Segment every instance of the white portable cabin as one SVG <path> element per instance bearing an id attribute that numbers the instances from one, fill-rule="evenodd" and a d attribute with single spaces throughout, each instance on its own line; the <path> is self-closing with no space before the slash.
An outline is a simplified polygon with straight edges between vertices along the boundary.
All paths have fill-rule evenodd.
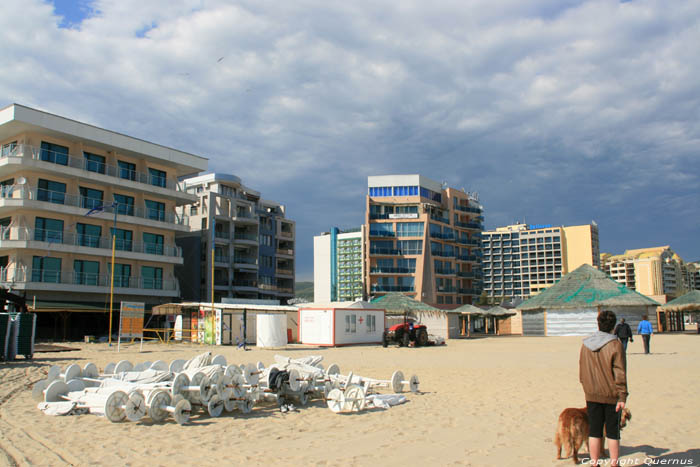
<path id="1" fill-rule="evenodd" d="M 352 307 L 339 308 L 331 306 L 325 307 L 300 307 L 298 313 L 298 328 L 299 343 L 322 346 L 340 346 L 358 344 L 380 344 L 385 325 L 385 313 L 383 309 L 356 308 Z"/>

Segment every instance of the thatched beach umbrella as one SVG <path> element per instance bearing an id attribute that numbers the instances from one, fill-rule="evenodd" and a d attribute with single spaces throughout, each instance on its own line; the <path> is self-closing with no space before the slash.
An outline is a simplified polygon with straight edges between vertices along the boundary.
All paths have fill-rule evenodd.
<path id="1" fill-rule="evenodd" d="M 465 304 L 449 312 L 455 313 L 459 313 L 466 316 L 466 320 L 463 320 L 463 323 L 461 335 L 465 335 L 465 326 L 466 328 L 466 336 L 469 337 L 470 335 L 471 321 L 471 316 L 480 316 L 484 315 L 484 310 L 470 304 Z"/>
<path id="2" fill-rule="evenodd" d="M 700 312 L 700 290 L 693 290 L 659 307 L 659 311 L 666 313 L 677 314 L 677 319 L 680 323 L 680 328 L 684 329 L 683 317 L 682 316 L 684 312 Z M 698 326 L 698 331 L 700 334 L 700 323 Z"/>
<path id="3" fill-rule="evenodd" d="M 374 305 L 385 310 L 387 314 L 400 315 L 412 312 L 433 313 L 445 313 L 444 311 L 419 301 L 400 293 L 392 292 L 372 300 L 373 305 Z"/>

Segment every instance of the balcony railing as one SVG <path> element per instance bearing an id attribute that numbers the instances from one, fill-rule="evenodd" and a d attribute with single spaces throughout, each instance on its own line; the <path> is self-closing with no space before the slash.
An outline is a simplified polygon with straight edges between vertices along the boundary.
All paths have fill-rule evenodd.
<path id="1" fill-rule="evenodd" d="M 376 220 L 389 219 L 389 213 L 370 213 L 369 217 L 371 221 L 372 220 Z"/>
<path id="2" fill-rule="evenodd" d="M 13 269 L 9 271 L 5 268 L 0 268 L 0 277 L 2 281 L 18 283 L 51 283 L 106 287 L 110 287 L 111 279 L 111 274 L 99 274 L 39 269 Z M 179 291 L 178 280 L 165 280 L 156 278 L 135 276 L 115 275 L 114 280 L 115 288 L 149 289 L 173 291 Z"/>
<path id="3" fill-rule="evenodd" d="M 294 271 L 291 269 L 287 269 L 277 268 L 276 271 L 277 274 L 286 275 L 294 275 Z"/>
<path id="4" fill-rule="evenodd" d="M 289 231 L 281 230 L 280 232 L 280 236 L 283 237 L 289 238 L 293 238 L 294 235 L 293 232 Z"/>
<path id="5" fill-rule="evenodd" d="M 457 276 L 461 278 L 472 279 L 484 277 L 483 276 L 482 272 L 468 271 L 462 272 L 464 271 L 457 271 Z"/>
<path id="6" fill-rule="evenodd" d="M 449 218 L 440 217 L 436 215 L 432 215 L 431 214 L 430 219 L 433 220 L 447 224 L 449 224 Z"/>
<path id="7" fill-rule="evenodd" d="M 415 292 L 415 286 L 391 285 L 386 285 L 379 284 L 371 286 L 371 293 L 378 292 Z"/>
<path id="8" fill-rule="evenodd" d="M 118 216 L 127 216 L 160 221 L 171 224 L 184 225 L 188 224 L 188 217 L 175 214 L 156 209 L 146 208 L 137 208 L 132 205 L 126 204 L 118 204 L 114 207 L 111 201 L 103 201 L 72 194 L 31 187 L 9 187 L 5 186 L 0 192 L 0 199 L 27 200 L 32 200 L 81 208 L 82 209 L 90 209 L 103 205 L 102 211 L 108 213 L 113 213 L 116 208 Z"/>
<path id="9" fill-rule="evenodd" d="M 104 175 L 122 180 L 128 180 L 152 186 L 161 187 L 171 190 L 184 191 L 183 185 L 158 175 L 134 171 L 116 166 L 104 164 L 93 160 L 89 160 L 83 157 L 56 152 L 24 144 L 19 144 L 14 151 L 1 157 L 28 157 L 34 160 L 42 161 L 48 163 L 65 166 L 85 171 L 91 173 L 95 173 Z"/>
<path id="10" fill-rule="evenodd" d="M 469 239 L 459 238 L 458 237 L 457 242 L 463 245 L 473 246 L 477 247 L 481 246 L 481 244 L 479 240 L 473 239 Z"/>
<path id="11" fill-rule="evenodd" d="M 0 245 L 5 241 L 34 241 L 47 243 L 48 247 L 52 244 L 59 244 L 111 250 L 112 246 L 112 237 L 102 237 L 79 234 L 75 232 L 41 229 L 31 229 L 19 227 L 0 228 Z M 172 257 L 182 257 L 182 249 L 175 245 L 165 245 L 157 243 L 144 243 L 129 241 L 117 238 L 115 247 L 117 251 L 124 251 Z"/>
<path id="12" fill-rule="evenodd" d="M 228 264 L 230 261 L 230 256 L 226 255 L 215 254 L 214 258 L 214 262 L 217 263 L 223 263 Z"/>
<path id="13" fill-rule="evenodd" d="M 457 227 L 458 227 L 466 229 L 479 230 L 483 230 L 483 224 L 474 222 L 456 222 L 453 224 Z"/>
<path id="14" fill-rule="evenodd" d="M 475 255 L 460 255 L 455 258 L 460 261 L 472 262 L 476 262 L 478 261 L 478 257 Z"/>
<path id="15" fill-rule="evenodd" d="M 294 250 L 292 249 L 277 249 L 277 254 L 290 255 L 294 255 Z"/>
<path id="16" fill-rule="evenodd" d="M 230 237 L 230 233 L 227 231 L 215 231 L 214 234 L 215 238 L 225 239 L 229 239 Z"/>
<path id="17" fill-rule="evenodd" d="M 276 285 L 268 284 L 259 284 L 259 288 L 262 290 L 276 291 L 278 289 Z"/>
<path id="18" fill-rule="evenodd" d="M 257 265 L 258 261 L 257 257 L 251 257 L 237 256 L 237 254 L 234 258 L 234 263 L 247 264 L 253 264 Z"/>
<path id="19" fill-rule="evenodd" d="M 278 293 L 287 294 L 293 294 L 294 292 L 294 288 L 290 287 L 278 287 L 277 289 Z"/>
<path id="20" fill-rule="evenodd" d="M 437 288 L 437 292 L 442 293 L 455 293 L 457 292 L 457 288 L 453 286 L 438 286 Z"/>
<path id="21" fill-rule="evenodd" d="M 385 267 L 375 267 L 370 269 L 370 274 L 411 274 L 415 273 L 415 268 L 386 267 Z"/>
<path id="22" fill-rule="evenodd" d="M 234 239 L 239 240 L 247 240 L 257 242 L 258 240 L 258 235 L 256 234 L 242 233 L 235 232 L 237 233 L 234 233 Z"/>
<path id="23" fill-rule="evenodd" d="M 472 213 L 481 214 L 483 210 L 478 208 L 469 207 L 467 206 L 458 205 L 454 207 L 456 208 L 454 209 L 464 212 Z"/>
<path id="24" fill-rule="evenodd" d="M 478 295 L 478 293 L 476 289 L 470 288 L 460 288 L 459 291 L 460 294 L 467 295 Z"/>

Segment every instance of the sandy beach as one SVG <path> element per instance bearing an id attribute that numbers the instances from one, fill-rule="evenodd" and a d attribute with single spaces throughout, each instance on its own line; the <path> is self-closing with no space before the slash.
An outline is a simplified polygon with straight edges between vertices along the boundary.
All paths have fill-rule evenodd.
<path id="1" fill-rule="evenodd" d="M 552 440 L 558 415 L 563 408 L 585 406 L 578 378 L 579 337 L 557 337 L 541 338 L 503 337 L 448 341 L 448 346 L 417 349 L 373 346 L 322 349 L 291 345 L 285 349 L 241 351 L 230 347 L 212 347 L 188 344 L 145 344 L 141 354 L 137 343 L 121 350 L 101 344 L 71 343 L 82 350 L 63 353 L 37 353 L 34 360 L 0 364 L 0 465 L 261 465 L 452 465 L 501 466 L 572 465 L 571 459 L 556 461 Z M 354 414 L 335 414 L 317 400 L 297 412 L 281 413 L 275 404 L 260 404 L 248 416 L 235 412 L 215 419 L 198 412 L 186 427 L 171 421 L 154 425 L 147 417 L 139 422 L 112 423 L 95 415 L 52 417 L 39 412 L 31 396 L 31 385 L 45 376 L 49 366 L 93 362 L 102 369 L 109 362 L 127 358 L 133 362 L 191 358 L 205 350 L 223 354 L 230 363 L 273 363 L 274 354 L 293 356 L 322 355 L 324 366 L 338 362 L 342 373 L 349 372 L 387 380 L 395 369 L 420 376 L 421 394 L 408 393 L 408 403 L 385 410 L 374 409 Z M 700 461 L 700 401 L 697 390 L 700 384 L 700 335 L 654 335 L 651 355 L 643 355 L 641 338 L 628 348 L 629 401 L 634 418 L 622 434 L 622 452 L 626 465 L 669 465 L 698 465 Z"/>

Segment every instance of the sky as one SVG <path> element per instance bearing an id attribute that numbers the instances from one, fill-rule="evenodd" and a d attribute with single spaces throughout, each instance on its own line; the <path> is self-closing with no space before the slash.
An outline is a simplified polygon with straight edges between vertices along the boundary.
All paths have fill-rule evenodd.
<path id="1" fill-rule="evenodd" d="M 209 171 L 233 173 L 267 199 L 283 203 L 297 227 L 296 280 L 313 279 L 313 237 L 335 226 L 349 228 L 363 223 L 368 175 L 420 174 L 453 187 L 479 192 L 487 229 L 520 221 L 532 224 L 579 225 L 595 221 L 599 227 L 601 251 L 617 254 L 627 249 L 669 245 L 686 261 L 700 261 L 700 2 L 695 0 L 655 1 L 572 0 L 368 1 L 299 0 L 288 2 L 261 0 L 3 0 L 0 6 L 0 106 L 18 103 L 209 158 Z"/>

